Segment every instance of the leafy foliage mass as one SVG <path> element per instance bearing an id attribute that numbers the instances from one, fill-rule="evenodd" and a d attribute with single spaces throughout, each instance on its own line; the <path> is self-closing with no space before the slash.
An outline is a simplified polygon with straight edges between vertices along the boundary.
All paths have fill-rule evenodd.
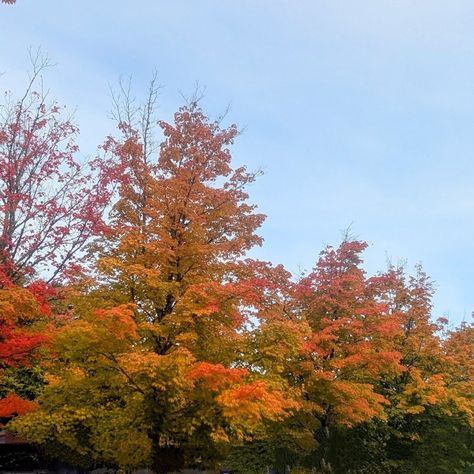
<path id="1" fill-rule="evenodd" d="M 75 140 L 78 130 L 61 108 L 33 90 L 38 70 L 22 99 L 4 103 L 0 131 L 0 417 L 15 434 L 40 447 L 46 454 L 86 468 L 103 467 L 129 469 L 148 467 L 159 473 L 185 468 L 215 469 L 222 465 L 241 473 L 264 472 L 268 469 L 344 473 L 463 473 L 474 464 L 474 325 L 465 323 L 453 330 L 445 319 L 431 320 L 432 284 L 420 266 L 412 277 L 395 265 L 371 277 L 362 268 L 365 243 L 346 237 L 338 247 L 324 248 L 310 273 L 295 278 L 281 266 L 249 258 L 248 251 L 263 242 L 257 232 L 264 218 L 249 201 L 247 190 L 257 175 L 233 164 L 230 149 L 239 131 L 208 118 L 194 99 L 182 106 L 170 121 L 158 121 L 161 139 L 154 134 L 156 90 L 153 84 L 145 107 L 134 107 L 127 96 L 117 99 L 118 134 L 105 139 L 98 157 L 87 164 L 78 164 Z"/>

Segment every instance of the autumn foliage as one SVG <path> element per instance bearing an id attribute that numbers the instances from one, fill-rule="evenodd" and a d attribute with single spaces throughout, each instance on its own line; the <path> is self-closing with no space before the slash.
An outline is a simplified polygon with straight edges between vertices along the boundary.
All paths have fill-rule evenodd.
<path id="1" fill-rule="evenodd" d="M 392 267 L 370 277 L 363 269 L 364 242 L 346 237 L 339 246 L 324 248 L 311 272 L 296 278 L 282 267 L 249 258 L 248 251 L 263 243 L 258 231 L 265 218 L 249 199 L 248 188 L 258 175 L 232 163 L 231 147 L 238 134 L 237 126 L 209 119 L 196 100 L 190 100 L 168 121 L 154 119 L 155 88 L 142 109 L 117 110 L 117 134 L 106 138 L 93 162 L 80 165 L 75 140 L 78 130 L 57 104 L 34 92 L 34 79 L 22 100 L 10 102 L 0 124 L 0 419 L 19 435 L 53 456 L 87 468 L 102 467 L 133 469 L 148 467 L 162 473 L 187 467 L 215 469 L 224 463 L 240 472 L 251 472 L 256 453 L 270 466 L 298 466 L 330 472 L 419 472 L 420 459 L 410 449 L 422 452 L 439 441 L 428 426 L 442 429 L 464 449 L 462 463 L 473 462 L 469 440 L 474 425 L 473 326 L 466 323 L 453 330 L 444 320 L 432 321 L 432 284 L 420 267 L 411 277 L 403 267 Z M 155 122 L 162 136 L 156 139 Z"/>
<path id="2" fill-rule="evenodd" d="M 63 108 L 48 99 L 48 94 L 34 91 L 40 80 L 41 73 L 48 65 L 48 60 L 38 55 L 32 56 L 33 68 L 25 93 L 16 101 L 10 93 L 5 95 L 5 102 L 0 109 L 0 374 L 10 380 L 16 372 L 31 369 L 43 363 L 59 311 L 53 311 L 52 302 L 61 299 L 58 283 L 68 280 L 75 268 L 74 258 L 91 236 L 97 234 L 105 201 L 102 194 L 94 186 L 92 178 L 75 159 L 78 149 L 74 141 L 78 128 L 64 114 Z M 0 389 L 6 396 L 0 403 L 4 418 L 8 407 L 18 407 L 19 402 L 10 383 L 2 383 Z M 24 399 L 22 408 L 21 415 L 31 403 Z M 24 382 L 22 392 L 30 392 Z"/>
<path id="3" fill-rule="evenodd" d="M 0 116 L 0 271 L 15 283 L 22 282 L 26 278 L 44 271 L 48 281 L 53 281 L 68 269 L 77 253 L 100 226 L 104 197 L 94 184 L 92 175 L 75 159 L 78 149 L 75 140 L 78 130 L 68 117 L 64 118 L 64 110 L 57 103 L 49 101 L 47 95 L 38 93 L 33 89 L 47 63 L 37 58 L 25 95 L 17 101 L 9 95 Z"/>

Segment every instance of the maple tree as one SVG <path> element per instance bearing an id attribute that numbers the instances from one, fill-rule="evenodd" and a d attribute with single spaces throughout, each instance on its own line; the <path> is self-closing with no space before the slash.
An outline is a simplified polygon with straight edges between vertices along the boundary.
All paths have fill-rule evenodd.
<path id="1" fill-rule="evenodd" d="M 470 457 L 467 447 L 464 456 L 445 462 L 439 456 L 444 451 L 444 460 L 448 459 L 445 446 L 450 439 L 461 450 L 472 428 L 472 403 L 471 394 L 472 372 L 469 376 L 472 359 L 466 339 L 455 337 L 459 330 L 445 332 L 446 319 L 440 318 L 436 323 L 431 319 L 433 289 L 430 280 L 419 266 L 414 275 L 407 278 L 404 267 L 390 267 L 380 297 L 387 307 L 389 316 L 401 329 L 393 339 L 393 348 L 400 353 L 401 373 L 395 376 L 382 376 L 377 389 L 391 402 L 386 411 L 387 420 L 385 425 L 373 426 L 366 430 L 380 446 L 385 446 L 375 463 L 385 459 L 396 473 L 419 469 L 423 472 L 429 472 L 428 459 L 433 462 L 438 472 L 463 472 L 462 462 Z M 463 341 L 462 345 L 451 346 L 453 340 Z"/>
<path id="2" fill-rule="evenodd" d="M 232 169 L 229 148 L 237 133 L 237 127 L 221 128 L 219 121 L 210 122 L 194 101 L 175 113 L 174 123 L 160 122 L 164 137 L 160 147 L 158 163 L 150 158 L 145 137 L 127 123 L 120 122 L 123 139 L 109 138 L 103 147 L 110 159 L 103 162 L 104 186 L 118 184 L 118 199 L 112 210 L 107 236 L 94 244 L 97 279 L 87 281 L 89 288 L 75 303 L 75 313 L 79 318 L 66 326 L 57 339 L 57 350 L 64 360 L 41 400 L 41 408 L 15 422 L 14 427 L 34 441 L 43 442 L 60 432 L 54 443 L 85 459 L 128 467 L 150 464 L 159 472 L 201 462 L 210 463 L 225 445 L 256 433 L 264 420 L 277 421 L 298 405 L 284 394 L 284 379 L 267 378 L 245 361 L 247 341 L 245 329 L 250 317 L 265 307 L 265 273 L 272 273 L 270 265 L 244 258 L 246 251 L 262 241 L 255 232 L 264 219 L 247 200 L 245 189 L 256 177 L 242 168 Z M 83 443 L 82 431 L 87 430 L 90 443 Z"/>
<path id="3" fill-rule="evenodd" d="M 333 427 L 342 426 L 350 427 L 375 417 L 384 418 L 388 400 L 376 390 L 376 385 L 382 374 L 398 374 L 401 370 L 399 352 L 392 347 L 391 341 L 399 329 L 387 316 L 386 306 L 378 297 L 386 275 L 367 278 L 360 266 L 362 262 L 360 255 L 367 245 L 358 241 L 344 240 L 338 248 L 328 247 L 322 252 L 315 268 L 309 275 L 301 279 L 296 288 L 296 307 L 311 329 L 302 349 L 303 359 L 298 366 L 304 381 L 304 394 L 320 424 L 318 439 L 321 455 L 321 468 L 328 468 L 331 445 L 331 435 Z"/>
<path id="4" fill-rule="evenodd" d="M 306 417 L 303 422 L 299 414 L 279 424 L 287 439 L 274 441 L 294 464 L 305 463 L 309 466 L 336 472 L 347 472 L 351 469 L 368 469 L 374 472 L 401 472 L 402 466 L 422 465 L 422 458 L 412 455 L 415 444 L 426 454 L 430 443 L 438 443 L 447 436 L 464 444 L 472 415 L 472 346 L 472 335 L 468 326 L 442 337 L 443 321 L 431 322 L 432 284 L 419 266 L 414 276 L 406 277 L 404 267 L 391 267 L 386 271 L 368 279 L 364 274 L 360 255 L 367 245 L 362 242 L 346 240 L 337 248 L 328 247 L 322 252 L 314 270 L 295 284 L 280 284 L 280 302 L 273 306 L 273 313 L 256 331 L 256 345 L 260 359 L 264 357 L 264 370 L 283 375 L 300 393 Z M 424 428 L 438 421 L 445 429 L 439 439 Z M 310 441 L 314 435 L 316 444 Z M 442 461 L 436 465 L 441 469 Z M 452 466 L 459 465 L 458 459 Z"/>
<path id="5" fill-rule="evenodd" d="M 80 165 L 75 158 L 78 148 L 75 142 L 78 129 L 69 118 L 62 119 L 62 108 L 55 101 L 49 101 L 47 92 L 43 90 L 41 72 L 50 65 L 49 60 L 38 52 L 32 56 L 32 70 L 29 82 L 22 97 L 17 102 L 8 94 L 0 111 L 0 269 L 15 283 L 22 283 L 26 277 L 41 273 L 51 282 L 59 276 L 96 231 L 101 221 L 101 212 L 106 199 L 94 183 L 93 176 Z"/>
<path id="6" fill-rule="evenodd" d="M 446 389 L 454 392 L 452 398 L 458 409 L 465 413 L 471 423 L 474 424 L 474 362 L 474 323 L 463 322 L 459 327 L 449 332 L 442 345 L 445 366 L 443 370 L 444 374 L 443 378 Z"/>
<path id="7" fill-rule="evenodd" d="M 382 277 L 366 278 L 360 266 L 361 261 L 359 254 L 367 246 L 363 242 L 345 241 L 336 250 L 330 247 L 323 251 L 314 271 L 300 281 L 297 290 L 302 311 L 312 330 L 312 334 L 305 346 L 311 362 L 307 363 L 314 377 L 321 380 L 314 383 L 335 391 L 333 395 L 323 394 L 327 399 L 320 404 L 323 409 L 323 427 L 328 418 L 339 419 L 344 423 L 349 424 L 364 420 L 382 412 L 385 402 L 374 390 L 372 385 L 381 373 L 397 373 L 400 369 L 399 360 L 400 354 L 391 347 L 390 340 L 396 335 L 398 328 L 385 317 L 386 311 L 385 305 L 377 300 Z"/>
<path id="8" fill-rule="evenodd" d="M 388 400 L 376 388 L 383 374 L 397 375 L 401 372 L 400 353 L 394 350 L 391 340 L 401 330 L 387 315 L 387 307 L 379 297 L 388 275 L 367 278 L 361 267 L 360 253 L 365 249 L 366 243 L 346 240 L 337 248 L 328 247 L 322 252 L 314 270 L 294 284 L 280 274 L 272 304 L 263 315 L 262 324 L 254 331 L 255 351 L 255 362 L 265 371 L 285 378 L 300 399 L 303 410 L 279 425 L 279 434 L 272 442 L 284 449 L 285 455 L 293 464 L 307 458 L 320 469 L 330 469 L 335 433 L 341 427 L 350 428 L 373 418 L 385 419 Z"/>
<path id="9" fill-rule="evenodd" d="M 22 397 L 33 398 L 38 391 L 38 375 L 34 368 L 40 361 L 44 344 L 50 339 L 48 333 L 52 327 L 53 313 L 50 302 L 58 297 L 58 289 L 50 285 L 66 275 L 75 256 L 100 225 L 102 207 L 105 202 L 94 185 L 90 174 L 85 174 L 73 156 L 78 150 L 74 140 L 78 129 L 69 119 L 62 119 L 62 108 L 48 97 L 42 82 L 41 73 L 51 64 L 39 51 L 31 55 L 32 69 L 26 89 L 18 101 L 6 92 L 4 102 L 0 108 L 0 397 L 0 408 L 5 418 L 6 407 L 11 406 L 13 415 L 18 408 L 17 391 Z M 35 390 L 28 389 L 29 381 L 34 381 Z M 32 405 L 25 398 L 24 407 Z"/>
<path id="10" fill-rule="evenodd" d="M 386 419 L 383 423 L 364 424 L 354 431 L 339 432 L 339 438 L 335 440 L 333 462 L 341 464 L 341 459 L 351 458 L 345 469 L 352 462 L 371 466 L 371 470 L 383 469 L 387 472 L 465 472 L 466 465 L 473 462 L 472 431 L 472 369 L 473 365 L 472 348 L 472 326 L 465 324 L 454 330 L 446 331 L 447 320 L 440 318 L 436 323 L 431 319 L 433 286 L 421 267 L 417 267 L 415 275 L 407 277 L 404 267 L 389 267 L 379 299 L 386 304 L 388 317 L 401 328 L 392 341 L 394 349 L 401 354 L 400 360 L 403 370 L 396 376 L 384 374 L 377 386 L 377 391 L 385 396 L 391 403 L 386 409 Z M 349 438 L 353 441 L 349 444 L 343 444 Z M 344 453 L 343 445 L 348 446 Z"/>

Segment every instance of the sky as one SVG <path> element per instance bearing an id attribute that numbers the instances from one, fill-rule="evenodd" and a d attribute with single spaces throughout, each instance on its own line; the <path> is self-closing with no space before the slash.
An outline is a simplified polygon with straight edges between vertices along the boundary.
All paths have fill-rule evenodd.
<path id="1" fill-rule="evenodd" d="M 132 76 L 137 97 L 142 96 L 155 69 L 162 86 L 158 114 L 167 121 L 198 82 L 206 89 L 202 107 L 214 117 L 230 106 L 228 121 L 237 123 L 244 131 L 233 148 L 234 163 L 265 171 L 249 191 L 251 199 L 268 218 L 260 231 L 266 242 L 251 255 L 285 265 L 293 273 L 311 269 L 324 245 L 338 245 L 345 229 L 369 244 L 364 263 L 369 274 L 385 269 L 387 260 L 406 263 L 410 270 L 419 261 L 436 284 L 433 316 L 447 315 L 453 324 L 470 319 L 474 306 L 474 33 L 474 3 L 470 0 L 240 0 L 17 0 L 17 5 L 0 5 L 0 89 L 20 94 L 27 79 L 28 48 L 41 47 L 57 65 L 45 74 L 45 82 L 55 97 L 74 112 L 82 133 L 79 139 L 82 156 L 94 155 L 97 147 L 114 127 L 108 116 L 111 107 L 110 90 L 120 76 Z"/>

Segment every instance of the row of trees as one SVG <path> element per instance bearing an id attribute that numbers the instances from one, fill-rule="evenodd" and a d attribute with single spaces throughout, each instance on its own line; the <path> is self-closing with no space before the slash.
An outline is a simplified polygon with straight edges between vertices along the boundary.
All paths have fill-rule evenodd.
<path id="1" fill-rule="evenodd" d="M 10 429 L 51 455 L 87 468 L 106 466 L 127 469 L 148 466 L 161 473 L 185 467 L 212 468 L 225 464 L 239 472 L 262 472 L 268 467 L 309 469 L 341 473 L 464 473 L 474 462 L 474 325 L 465 323 L 453 330 L 447 328 L 447 320 L 431 320 L 432 285 L 420 267 L 412 277 L 395 265 L 369 278 L 363 270 L 361 256 L 367 244 L 347 237 L 338 247 L 323 249 L 311 273 L 295 278 L 281 266 L 248 258 L 247 251 L 263 242 L 257 232 L 264 218 L 248 200 L 246 189 L 257 175 L 232 166 L 230 148 L 239 131 L 207 118 L 195 99 L 180 108 L 171 123 L 154 120 L 157 89 L 154 81 L 144 105 L 137 107 L 126 93 L 114 98 L 119 133 L 106 139 L 97 158 L 84 165 L 77 162 L 76 127 L 58 105 L 34 89 L 44 63 L 37 62 L 30 84 L 19 102 L 8 97 L 3 107 L 0 126 L 0 413 Z"/>

